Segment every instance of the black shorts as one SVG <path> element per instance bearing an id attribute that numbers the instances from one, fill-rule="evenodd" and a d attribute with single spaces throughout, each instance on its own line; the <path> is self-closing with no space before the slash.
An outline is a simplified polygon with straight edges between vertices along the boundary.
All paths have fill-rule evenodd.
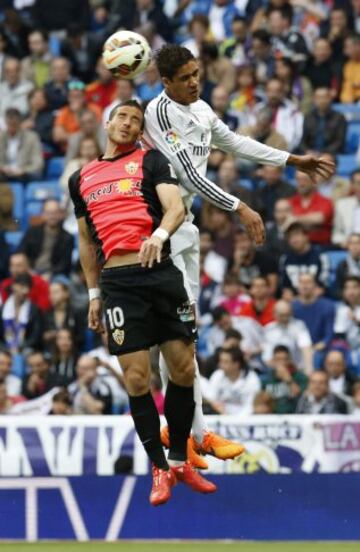
<path id="1" fill-rule="evenodd" d="M 136 351 L 149 349 L 151 346 L 175 339 L 186 339 L 193 340 L 194 318 L 184 285 L 182 273 L 175 267 L 171 260 L 167 259 L 151 268 L 144 268 L 139 265 L 103 269 L 100 278 L 100 285 L 108 335 L 108 343 L 110 354 L 119 355 Z"/>

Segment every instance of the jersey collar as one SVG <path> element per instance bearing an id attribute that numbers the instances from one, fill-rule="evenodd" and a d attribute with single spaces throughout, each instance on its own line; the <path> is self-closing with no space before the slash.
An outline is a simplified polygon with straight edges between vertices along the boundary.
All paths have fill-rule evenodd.
<path id="1" fill-rule="evenodd" d="M 129 150 L 126 152 L 121 153 L 114 157 L 110 158 L 106 158 L 102 156 L 100 156 L 98 157 L 98 161 L 111 162 L 117 161 L 117 160 L 132 154 L 135 151 L 140 148 L 138 148 L 137 146 L 130 150 Z"/>

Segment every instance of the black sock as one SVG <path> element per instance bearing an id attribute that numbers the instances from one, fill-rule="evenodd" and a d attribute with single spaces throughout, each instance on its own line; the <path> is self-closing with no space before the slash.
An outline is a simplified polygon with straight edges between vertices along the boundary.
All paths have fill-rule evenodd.
<path id="1" fill-rule="evenodd" d="M 169 380 L 166 393 L 164 411 L 168 424 L 169 428 L 170 448 L 168 458 L 171 460 L 186 461 L 187 457 L 187 440 L 190 434 L 195 407 L 193 386 L 189 387 L 180 386 Z"/>
<path id="2" fill-rule="evenodd" d="M 155 466 L 161 469 L 168 470 L 169 468 L 160 439 L 160 419 L 152 396 L 150 392 L 140 396 L 129 396 L 131 414 L 134 421 L 136 431 L 149 457 Z"/>

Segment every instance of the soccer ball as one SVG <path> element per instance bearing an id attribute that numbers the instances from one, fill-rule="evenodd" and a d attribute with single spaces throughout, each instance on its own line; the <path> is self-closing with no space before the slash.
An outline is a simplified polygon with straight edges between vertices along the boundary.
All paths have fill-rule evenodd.
<path id="1" fill-rule="evenodd" d="M 105 65 L 115 78 L 133 79 L 144 71 L 149 65 L 151 58 L 151 49 L 146 39 L 141 35 L 134 32 L 124 30 L 116 32 L 109 37 L 104 44 L 103 51 L 103 60 Z"/>

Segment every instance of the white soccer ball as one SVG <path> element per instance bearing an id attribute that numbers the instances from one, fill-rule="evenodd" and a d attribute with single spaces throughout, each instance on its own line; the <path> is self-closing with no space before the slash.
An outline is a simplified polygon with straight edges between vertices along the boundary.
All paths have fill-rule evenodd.
<path id="1" fill-rule="evenodd" d="M 140 34 L 130 31 L 123 30 L 116 32 L 109 37 L 104 44 L 103 51 L 103 61 L 108 70 L 113 74 L 114 78 L 132 79 L 145 71 L 149 64 L 151 59 L 151 49 L 146 39 Z"/>

